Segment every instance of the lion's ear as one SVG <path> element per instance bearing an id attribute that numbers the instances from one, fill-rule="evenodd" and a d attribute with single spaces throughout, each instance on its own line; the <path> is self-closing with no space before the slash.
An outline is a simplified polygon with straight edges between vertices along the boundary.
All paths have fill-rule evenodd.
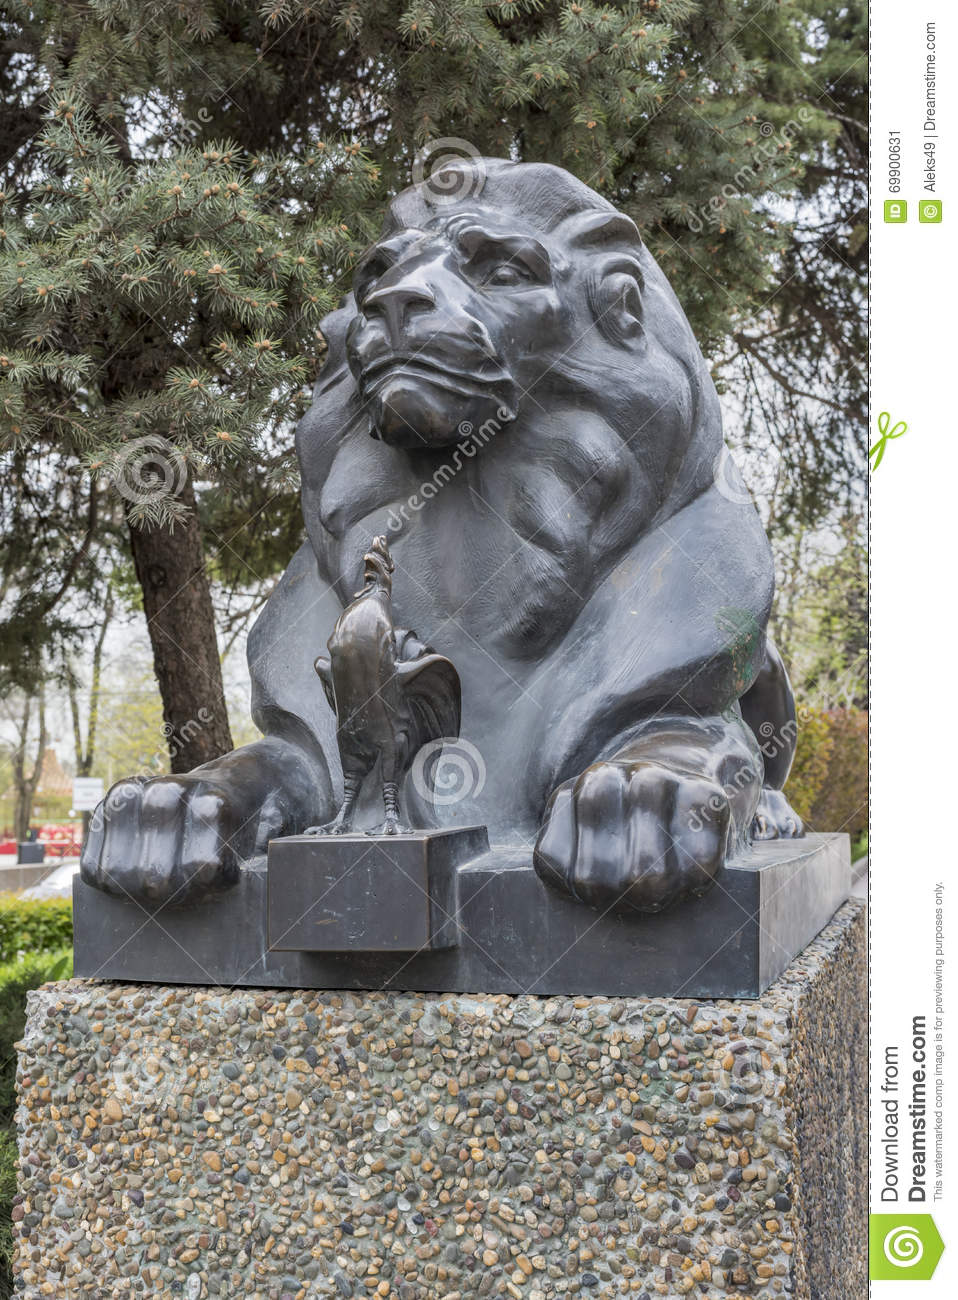
<path id="1" fill-rule="evenodd" d="M 596 269 L 589 281 L 588 295 L 596 325 L 605 337 L 616 344 L 625 345 L 638 341 L 643 334 L 642 303 L 642 274 L 637 262 L 629 258 Z"/>
<path id="2" fill-rule="evenodd" d="M 587 294 L 595 323 L 605 337 L 614 343 L 627 347 L 641 339 L 643 331 L 642 308 L 643 273 L 640 259 L 642 244 L 637 226 L 623 213 L 602 210 L 578 215 L 569 223 L 570 244 L 586 252 L 590 265 L 587 281 Z"/>
<path id="3" fill-rule="evenodd" d="M 595 323 L 605 337 L 614 343 L 625 346 L 638 341 L 643 334 L 643 302 L 642 298 L 643 278 L 641 268 L 636 259 L 625 257 L 597 266 L 590 271 L 587 292 Z"/>

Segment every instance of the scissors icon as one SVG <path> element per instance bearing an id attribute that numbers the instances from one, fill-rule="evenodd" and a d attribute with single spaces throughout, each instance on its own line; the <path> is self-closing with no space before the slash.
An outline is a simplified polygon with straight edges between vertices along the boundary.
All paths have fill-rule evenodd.
<path id="1" fill-rule="evenodd" d="M 873 456 L 872 470 L 876 470 L 884 455 L 887 442 L 893 438 L 897 438 L 906 432 L 908 427 L 905 422 L 898 422 L 891 428 L 891 418 L 889 412 L 881 412 L 878 417 L 878 426 L 881 437 L 869 450 L 869 461 Z"/>

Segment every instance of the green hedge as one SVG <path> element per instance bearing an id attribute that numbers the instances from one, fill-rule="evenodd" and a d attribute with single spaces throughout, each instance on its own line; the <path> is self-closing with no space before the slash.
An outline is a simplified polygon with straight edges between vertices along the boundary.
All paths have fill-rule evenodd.
<path id="1" fill-rule="evenodd" d="M 0 965 L 0 1127 L 12 1122 L 15 1109 L 16 1044 L 22 1036 L 25 1023 L 25 1005 L 27 992 L 53 980 L 69 979 L 72 973 L 72 949 L 66 948 L 55 951 L 31 953 L 16 961 Z"/>
<path id="2" fill-rule="evenodd" d="M 73 933 L 71 899 L 27 900 L 14 895 L 0 895 L 0 963 L 12 961 L 25 953 L 55 950 L 72 945 Z"/>
<path id="3" fill-rule="evenodd" d="M 10 1130 L 0 1129 L 0 1297 L 12 1297 L 12 1269 L 14 1246 L 11 1212 L 13 1200 L 16 1194 L 18 1154 L 16 1136 Z"/>
<path id="4" fill-rule="evenodd" d="M 803 706 L 798 713 L 799 730 L 795 758 L 784 792 L 810 831 L 846 831 L 855 840 L 861 837 L 868 824 L 868 713 L 852 707 L 818 711 Z"/>
<path id="5" fill-rule="evenodd" d="M 829 718 L 832 743 L 826 775 L 812 807 L 810 821 L 813 826 L 824 830 L 843 829 L 856 841 L 868 828 L 868 714 L 862 710 L 847 708 L 830 711 Z"/>

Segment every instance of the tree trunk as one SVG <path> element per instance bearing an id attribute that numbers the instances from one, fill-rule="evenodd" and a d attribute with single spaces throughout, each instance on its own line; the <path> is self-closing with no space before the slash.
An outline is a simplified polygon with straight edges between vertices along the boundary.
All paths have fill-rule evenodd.
<path id="1" fill-rule="evenodd" d="M 30 826 L 35 796 L 41 778 L 47 739 L 44 690 L 41 682 L 37 699 L 38 711 L 37 717 L 38 727 L 36 751 L 31 771 L 27 772 L 27 753 L 33 700 L 25 695 L 21 717 L 19 721 L 17 743 L 11 755 L 14 795 L 13 823 L 15 841 L 20 842 L 26 839 Z"/>
<path id="2" fill-rule="evenodd" d="M 131 545 L 137 577 L 141 586 L 154 659 L 154 667 L 163 705 L 164 725 L 173 773 L 188 771 L 233 749 L 225 701 L 210 590 L 205 568 L 201 533 L 192 485 L 188 479 L 179 496 L 189 513 L 171 528 L 130 526 Z"/>
<path id="3" fill-rule="evenodd" d="M 83 740 L 78 693 L 78 680 L 71 664 L 65 664 L 67 686 L 74 737 L 75 771 L 77 777 L 87 777 L 91 775 L 95 754 L 102 682 L 102 664 L 105 641 L 114 610 L 112 576 L 108 583 L 100 628 L 95 643 L 92 657 L 86 744 Z M 82 839 L 85 844 L 89 829 L 91 812 L 85 809 L 82 813 Z"/>

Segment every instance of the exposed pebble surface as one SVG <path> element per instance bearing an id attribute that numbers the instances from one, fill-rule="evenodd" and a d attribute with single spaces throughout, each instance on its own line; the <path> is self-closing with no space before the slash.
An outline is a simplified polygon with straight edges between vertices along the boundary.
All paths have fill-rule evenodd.
<path id="1" fill-rule="evenodd" d="M 122 1300 L 138 1296 L 294 1300 L 320 1296 L 460 1300 L 470 1297 L 642 1296 L 864 1297 L 865 1167 L 844 1144 L 864 1140 L 864 926 L 861 905 L 851 901 L 763 998 L 752 1002 L 194 989 L 71 981 L 32 993 L 19 1063 L 21 1182 L 13 1212 L 18 1296 Z"/>

